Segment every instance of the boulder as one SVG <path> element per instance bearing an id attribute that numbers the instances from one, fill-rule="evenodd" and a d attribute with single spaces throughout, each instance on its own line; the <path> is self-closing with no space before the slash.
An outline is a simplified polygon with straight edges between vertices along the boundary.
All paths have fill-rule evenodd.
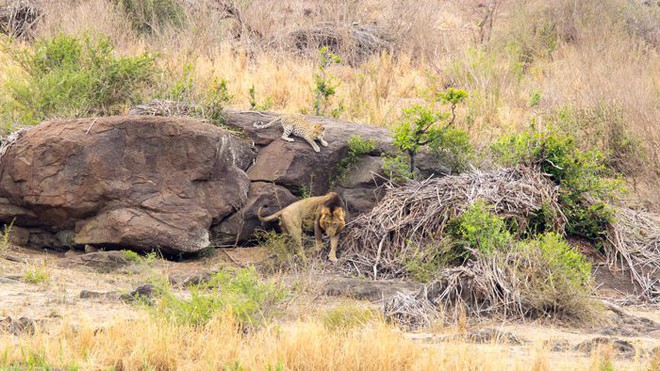
<path id="1" fill-rule="evenodd" d="M 252 111 L 224 111 L 223 116 L 225 129 L 197 120 L 180 117 L 129 116 L 82 119 L 53 120 L 11 135 L 0 148 L 0 224 L 12 222 L 21 230 L 20 242 L 34 247 L 72 248 L 86 246 L 140 250 L 157 249 L 169 254 L 197 252 L 208 246 L 237 245 L 254 239 L 254 230 L 261 227 L 256 211 L 262 206 L 270 206 L 264 213 L 270 214 L 307 195 L 316 196 L 332 190 L 344 197 L 350 216 L 371 209 L 380 196 L 384 182 L 382 153 L 394 153 L 391 134 L 388 129 L 319 117 L 307 117 L 311 122 L 324 124 L 326 131 L 325 138 L 329 145 L 317 153 L 301 137 L 290 143 L 281 139 L 281 125 L 256 130 L 254 121 L 270 121 L 279 115 Z M 349 154 L 348 139 L 355 135 L 376 142 L 376 147 L 348 169 L 343 179 L 339 179 L 338 163 Z M 428 168 L 435 173 L 442 172 L 442 165 L 428 160 Z"/>
<path id="2" fill-rule="evenodd" d="M 382 185 L 385 183 L 386 179 L 383 169 L 383 158 L 379 156 L 374 156 L 368 155 L 363 157 L 355 164 L 350 167 L 345 176 L 334 189 L 345 201 L 349 212 L 354 213 L 360 213 L 365 212 L 371 209 L 382 195 L 383 191 Z"/>
<path id="3" fill-rule="evenodd" d="M 244 171 L 254 161 L 254 153 L 250 145 L 225 130 L 199 120 L 137 116 L 103 118 L 49 121 L 21 132 L 4 145 L 0 154 L 0 222 L 8 223 L 15 218 L 15 225 L 54 234 L 52 238 L 34 236 L 34 242 L 41 240 L 50 245 L 111 245 L 135 249 L 158 249 L 168 252 L 196 252 L 209 245 L 209 227 L 242 208 L 247 199 L 250 181 Z"/>
<path id="4" fill-rule="evenodd" d="M 262 226 L 257 216 L 257 213 L 260 207 L 264 206 L 262 213 L 268 215 L 283 208 L 296 201 L 297 199 L 288 189 L 271 183 L 257 182 L 253 182 L 250 187 L 248 200 L 240 210 L 211 229 L 212 242 L 214 246 L 235 246 L 238 242 L 242 242 L 252 239 L 254 230 Z"/>
<path id="5" fill-rule="evenodd" d="M 326 129 L 324 138 L 330 144 L 326 147 L 321 147 L 321 152 L 316 153 L 304 139 L 294 137 L 295 142 L 287 142 L 281 139 L 282 129 L 280 125 L 275 125 L 269 128 L 261 129 L 254 128 L 253 123 L 257 121 L 267 122 L 277 117 L 276 114 L 252 112 L 229 111 L 224 114 L 226 124 L 237 128 L 243 131 L 245 137 L 260 148 L 258 156 L 254 164 L 247 172 L 252 182 L 271 182 L 286 187 L 299 196 L 307 192 L 313 195 L 320 195 L 329 191 L 331 182 L 336 180 L 338 173 L 337 163 L 347 155 L 349 150 L 348 139 L 354 135 L 373 140 L 378 144 L 372 155 L 379 155 L 384 152 L 391 152 L 393 148 L 391 134 L 388 129 L 325 118 L 308 116 L 309 120 L 314 123 L 321 123 Z"/>

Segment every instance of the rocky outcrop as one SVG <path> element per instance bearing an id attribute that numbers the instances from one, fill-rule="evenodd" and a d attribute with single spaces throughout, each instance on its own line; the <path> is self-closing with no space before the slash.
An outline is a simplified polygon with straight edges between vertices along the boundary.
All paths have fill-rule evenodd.
<path id="1" fill-rule="evenodd" d="M 343 121 L 317 117 L 307 117 L 311 122 L 322 124 L 326 129 L 325 140 L 330 144 L 326 147 L 322 147 L 320 153 L 315 153 L 308 144 L 302 139 L 294 137 L 296 142 L 286 142 L 280 139 L 282 128 L 278 125 L 263 129 L 255 129 L 252 124 L 256 121 L 270 121 L 278 115 L 251 112 L 229 111 L 225 113 L 225 124 L 242 130 L 244 137 L 253 143 L 259 149 L 259 153 L 254 164 L 247 172 L 252 182 L 271 182 L 289 188 L 299 195 L 302 189 L 314 195 L 322 194 L 328 191 L 330 183 L 337 178 L 338 172 L 337 163 L 349 153 L 348 139 L 354 135 L 375 141 L 378 145 L 370 155 L 379 158 L 381 153 L 392 151 L 392 140 L 390 131 L 386 129 Z"/>
<path id="2" fill-rule="evenodd" d="M 247 172 L 252 183 L 248 200 L 242 209 L 216 226 L 212 228 L 213 243 L 218 246 L 231 245 L 246 241 L 252 237 L 254 229 L 261 226 L 256 214 L 260 206 L 269 206 L 271 211 L 281 209 L 305 194 L 318 195 L 334 190 L 344 198 L 351 213 L 363 212 L 371 208 L 376 202 L 379 187 L 383 178 L 381 153 L 393 151 L 391 133 L 386 129 L 348 122 L 318 117 L 307 117 L 311 122 L 320 123 L 326 128 L 325 138 L 329 145 L 321 148 L 321 153 L 316 153 L 303 139 L 295 138 L 295 142 L 286 142 L 280 139 L 283 129 L 278 125 L 263 129 L 255 129 L 252 124 L 256 121 L 268 122 L 278 116 L 274 114 L 236 111 L 227 111 L 224 116 L 226 124 L 242 132 L 241 137 L 254 144 L 258 151 L 254 164 Z M 338 179 L 339 171 L 338 164 L 349 152 L 348 139 L 354 135 L 377 142 L 373 152 L 366 155 L 348 171 L 344 179 Z"/>
<path id="3" fill-rule="evenodd" d="M 225 129 L 203 121 L 179 117 L 131 116 L 49 121 L 15 134 L 0 148 L 0 223 L 14 222 L 17 232 L 16 240 L 33 246 L 46 247 L 96 246 L 130 248 L 134 250 L 158 249 L 167 253 L 196 252 L 208 246 L 223 246 L 240 244 L 254 237 L 254 230 L 261 226 L 256 214 L 260 207 L 269 206 L 267 213 L 279 210 L 305 195 L 321 195 L 333 189 L 346 200 L 350 215 L 369 210 L 375 203 L 384 180 L 381 154 L 393 151 L 391 134 L 387 129 L 316 117 L 307 119 L 325 125 L 327 145 L 317 154 L 302 138 L 288 143 L 280 139 L 282 131 L 279 125 L 264 129 L 254 129 L 254 121 L 269 121 L 278 115 L 248 111 L 226 111 L 224 115 Z M 348 139 L 355 135 L 374 141 L 377 145 L 372 152 L 363 156 L 339 179 L 338 163 L 349 154 Z"/>
<path id="4" fill-rule="evenodd" d="M 246 201 L 250 182 L 244 171 L 254 159 L 252 147 L 222 129 L 197 120 L 128 116 L 106 118 L 50 121 L 24 131 L 2 149 L 0 163 L 0 221 L 9 222 L 15 219 L 14 225 L 32 229 L 27 243 L 35 245 L 106 245 L 145 249 L 158 249 L 171 252 L 196 252 L 209 245 L 209 228 L 242 207 Z"/>

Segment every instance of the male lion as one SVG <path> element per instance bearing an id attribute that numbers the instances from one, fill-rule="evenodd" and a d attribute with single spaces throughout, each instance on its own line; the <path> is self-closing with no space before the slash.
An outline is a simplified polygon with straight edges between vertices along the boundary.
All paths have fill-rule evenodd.
<path id="1" fill-rule="evenodd" d="M 272 221 L 279 218 L 282 229 L 288 233 L 294 240 L 297 245 L 301 258 L 305 259 L 304 249 L 302 241 L 302 228 L 304 221 L 312 217 L 314 218 L 315 246 L 317 251 L 323 250 L 322 233 L 324 232 L 330 237 L 331 249 L 328 257 L 330 261 L 337 262 L 336 252 L 339 238 L 339 234 L 345 226 L 345 210 L 343 202 L 339 196 L 333 191 L 323 196 L 312 197 L 297 201 L 284 208 L 276 213 L 266 217 L 261 216 L 261 210 L 263 206 L 259 209 L 257 215 L 261 222 Z"/>

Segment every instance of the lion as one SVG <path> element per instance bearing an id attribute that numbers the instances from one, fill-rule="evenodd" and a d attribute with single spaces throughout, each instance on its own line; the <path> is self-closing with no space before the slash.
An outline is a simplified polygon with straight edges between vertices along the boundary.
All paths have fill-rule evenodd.
<path id="1" fill-rule="evenodd" d="M 263 217 L 260 210 L 265 206 L 260 207 L 257 213 L 258 218 L 262 223 L 279 219 L 281 228 L 294 239 L 302 259 L 305 259 L 304 249 L 302 241 L 302 233 L 303 223 L 313 217 L 314 221 L 315 249 L 317 252 L 323 249 L 322 234 L 324 232 L 329 236 L 331 248 L 328 257 L 330 261 L 334 262 L 338 261 L 336 255 L 339 238 L 339 234 L 345 226 L 345 220 L 346 214 L 344 204 L 341 198 L 335 192 L 330 192 L 323 196 L 312 197 L 297 201 L 289 205 L 283 209 L 269 216 Z"/>

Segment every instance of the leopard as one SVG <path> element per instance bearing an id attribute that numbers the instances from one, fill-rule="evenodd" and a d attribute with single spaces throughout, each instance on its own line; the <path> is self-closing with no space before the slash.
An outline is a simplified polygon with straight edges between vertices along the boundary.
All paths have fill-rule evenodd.
<path id="1" fill-rule="evenodd" d="M 312 124 L 303 114 L 286 114 L 278 117 L 265 124 L 259 121 L 253 123 L 253 126 L 258 129 L 261 129 L 270 127 L 279 121 L 282 125 L 283 131 L 281 138 L 286 141 L 292 142 L 295 140 L 289 136 L 292 134 L 306 140 L 312 147 L 315 152 L 320 152 L 320 147 L 316 144 L 315 140 L 318 140 L 322 146 L 327 147 L 328 143 L 324 140 L 325 128 L 320 124 Z"/>
<path id="2" fill-rule="evenodd" d="M 332 262 L 337 262 L 337 248 L 339 240 L 339 235 L 346 225 L 346 213 L 344 203 L 340 196 L 334 192 L 329 192 L 326 195 L 306 198 L 295 202 L 291 204 L 279 211 L 269 216 L 262 216 L 261 211 L 264 206 L 260 207 L 257 212 L 257 216 L 262 223 L 278 219 L 283 230 L 291 236 L 296 244 L 298 249 L 298 253 L 303 261 L 306 260 L 302 238 L 302 231 L 304 222 L 312 216 L 314 220 L 315 250 L 319 253 L 323 248 L 322 234 L 325 233 L 330 239 L 330 251 L 327 258 Z"/>

